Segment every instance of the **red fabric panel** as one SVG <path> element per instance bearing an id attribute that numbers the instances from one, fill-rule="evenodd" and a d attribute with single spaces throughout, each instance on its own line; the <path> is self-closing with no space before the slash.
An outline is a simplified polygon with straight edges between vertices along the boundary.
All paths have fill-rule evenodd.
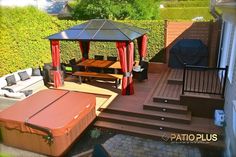
<path id="1" fill-rule="evenodd" d="M 52 58 L 52 63 L 53 67 L 57 68 L 58 67 L 60 66 L 60 44 L 58 40 L 53 40 L 52 42 L 51 40 L 51 44 Z"/>
<path id="2" fill-rule="evenodd" d="M 53 71 L 54 85 L 55 88 L 57 88 L 61 86 L 62 84 L 62 80 L 60 71 Z"/>
<path id="3" fill-rule="evenodd" d="M 139 54 L 141 59 L 146 57 L 147 53 L 147 42 L 148 38 L 146 34 L 137 39 L 138 41 L 138 48 Z"/>
<path id="4" fill-rule="evenodd" d="M 127 64 L 128 68 L 128 72 L 132 72 L 134 61 L 134 57 L 133 59 L 134 55 L 133 54 L 134 50 L 134 46 L 133 42 L 130 42 L 128 45 L 128 49 L 127 53 L 128 57 L 128 66 Z"/>
<path id="5" fill-rule="evenodd" d="M 60 71 L 59 72 L 60 66 L 60 44 L 58 40 L 52 40 L 51 43 L 52 59 L 52 65 L 55 69 L 56 68 L 57 71 L 55 71 L 53 72 L 54 82 L 54 87 L 58 88 L 59 87 L 62 85 L 62 77 Z"/>
<path id="6" fill-rule="evenodd" d="M 88 55 L 90 48 L 90 42 L 88 41 L 79 41 L 80 51 L 81 49 L 82 55 L 82 61 L 83 61 L 89 58 Z"/>
<path id="7" fill-rule="evenodd" d="M 119 56 L 121 67 L 123 73 L 126 72 L 127 72 L 127 66 L 126 63 L 127 65 L 126 61 L 127 59 L 126 58 L 126 54 L 125 56 L 126 52 L 126 43 L 124 42 L 118 42 L 117 41 L 116 46 L 118 50 Z"/>
<path id="8" fill-rule="evenodd" d="M 133 57 L 134 57 L 133 53 L 134 55 L 133 51 L 134 53 L 134 46 L 133 42 L 130 42 L 128 46 L 127 57 L 128 55 L 127 60 L 128 58 L 127 62 L 128 60 L 127 68 L 128 66 L 128 72 L 132 73 L 133 65 L 134 61 Z M 129 78 L 128 76 L 128 81 L 127 79 L 129 89 L 129 93 L 127 94 L 132 95 L 134 94 L 134 90 L 133 83 L 132 74 Z"/>
<path id="9" fill-rule="evenodd" d="M 132 72 L 133 64 L 133 53 L 134 47 L 132 42 L 130 42 L 127 46 L 126 42 L 118 42 L 117 41 L 116 46 L 118 50 L 122 71 L 125 75 L 128 72 Z M 122 81 L 122 95 L 132 95 L 134 93 L 133 84 L 132 75 L 128 77 L 127 76 L 123 76 Z M 128 51 L 127 49 L 128 47 Z"/>
<path id="10" fill-rule="evenodd" d="M 127 68 L 128 70 L 127 66 L 126 51 L 126 43 L 124 42 L 118 42 L 117 41 L 116 46 L 118 50 L 119 56 L 121 67 L 123 73 L 127 72 Z M 126 95 L 127 81 L 127 77 L 124 77 L 123 75 L 122 82 L 122 95 Z"/>

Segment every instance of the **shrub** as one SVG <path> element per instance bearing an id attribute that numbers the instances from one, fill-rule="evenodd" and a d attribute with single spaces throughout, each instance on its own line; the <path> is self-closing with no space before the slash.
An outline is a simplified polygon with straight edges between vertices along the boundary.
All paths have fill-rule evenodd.
<path id="1" fill-rule="evenodd" d="M 96 128 L 92 130 L 91 131 L 90 137 L 93 139 L 96 139 L 100 137 L 101 135 L 101 130 Z"/>
<path id="2" fill-rule="evenodd" d="M 42 12 L 35 9 L 35 8 L 30 7 L 28 8 L 16 8 L 12 9 L 8 8 L 0 8 L 2 13 L 1 18 L 0 31 L 1 29 L 0 50 L 0 56 L 1 60 L 0 65 L 1 69 L 0 70 L 0 75 L 6 74 L 6 73 L 15 71 L 19 69 L 25 68 L 29 66 L 37 66 L 42 64 L 42 63 L 50 61 L 50 45 L 48 41 L 44 39 L 48 34 L 52 34 L 57 28 L 53 23 L 56 19 L 50 16 L 49 16 Z"/>
<path id="3" fill-rule="evenodd" d="M 121 20 L 128 19 L 138 20 L 143 19 L 157 19 L 158 11 L 159 10 L 158 6 L 158 2 L 155 0 L 146 0 L 145 3 L 141 0 L 124 1 L 120 0 L 82 0 L 78 1 L 77 5 L 72 5 L 74 9 L 73 14 L 74 19 L 83 20 L 98 18 L 115 19 Z"/>

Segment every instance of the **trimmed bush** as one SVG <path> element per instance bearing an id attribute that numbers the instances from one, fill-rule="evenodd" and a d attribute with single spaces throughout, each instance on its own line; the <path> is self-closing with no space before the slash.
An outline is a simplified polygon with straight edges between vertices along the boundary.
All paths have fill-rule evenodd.
<path id="1" fill-rule="evenodd" d="M 190 20 L 196 17 L 201 16 L 205 19 L 203 20 L 212 20 L 214 19 L 212 15 L 211 16 L 210 11 L 208 7 L 197 7 L 199 8 L 192 7 L 189 7 L 185 8 L 164 8 L 160 9 L 160 18 L 166 20 L 177 20 L 175 19 L 182 20 Z"/>
<path id="2" fill-rule="evenodd" d="M 28 67 L 35 67 L 51 60 L 50 53 L 50 45 L 48 41 L 44 39 L 48 34 L 52 34 L 56 30 L 58 30 L 56 25 L 53 23 L 57 19 L 49 16 L 44 13 L 37 10 L 34 8 L 30 7 L 28 8 L 16 8 L 12 9 L 8 8 L 1 8 L 1 21 L 0 28 L 1 32 L 0 47 L 0 59 L 1 57 L 0 66 L 0 75 L 6 74 L 10 72 L 14 72 L 14 71 Z"/>
<path id="3" fill-rule="evenodd" d="M 51 58 L 50 43 L 45 37 L 58 32 L 62 30 L 66 29 L 74 25 L 82 23 L 84 21 L 80 21 L 58 20 L 57 18 L 50 16 L 43 12 L 39 11 L 33 7 L 21 8 L 10 8 L 0 7 L 1 15 L 1 19 L 0 30 L 1 34 L 0 43 L 0 76 L 22 69 L 29 67 L 37 67 L 42 65 L 47 62 L 51 62 Z M 158 53 L 163 52 L 164 44 L 164 21 L 159 21 L 145 20 L 141 21 L 135 20 L 130 21 L 119 21 L 129 24 L 141 27 L 149 30 L 148 37 L 148 59 L 154 61 L 162 61 L 161 55 L 156 56 Z M 68 62 L 68 60 L 74 57 L 78 59 L 81 58 L 81 53 L 77 42 L 71 42 L 61 41 L 61 62 Z M 117 56 L 116 46 L 114 42 L 91 42 L 91 46 L 90 57 L 94 57 L 94 54 L 99 54 Z"/>

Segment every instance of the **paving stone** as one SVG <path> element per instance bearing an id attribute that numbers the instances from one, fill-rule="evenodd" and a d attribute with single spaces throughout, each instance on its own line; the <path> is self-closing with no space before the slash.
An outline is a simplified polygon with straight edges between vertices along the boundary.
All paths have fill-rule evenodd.
<path id="1" fill-rule="evenodd" d="M 189 157 L 201 157 L 200 151 L 199 149 L 195 147 L 178 144 L 171 144 L 160 141 L 153 140 L 149 139 L 145 139 L 137 137 L 126 135 L 118 134 L 105 142 L 104 147 L 111 152 L 111 155 L 115 157 Z"/>

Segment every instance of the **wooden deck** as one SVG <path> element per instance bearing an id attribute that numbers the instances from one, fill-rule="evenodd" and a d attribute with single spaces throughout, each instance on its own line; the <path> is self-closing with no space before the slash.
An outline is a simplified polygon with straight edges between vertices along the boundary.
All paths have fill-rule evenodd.
<path id="1" fill-rule="evenodd" d="M 187 105 L 180 104 L 180 97 L 182 90 L 182 86 L 180 82 L 182 77 L 181 71 L 173 71 L 169 68 L 165 73 L 153 74 L 149 72 L 149 80 L 142 82 L 135 82 L 134 86 L 135 88 L 135 94 L 130 96 L 123 96 L 119 95 L 107 106 L 103 105 L 100 109 L 101 113 L 98 115 L 98 119 L 94 125 L 101 128 L 106 128 L 115 130 L 121 132 L 137 135 L 144 137 L 162 140 L 163 134 L 168 136 L 172 133 L 201 133 L 205 134 L 214 133 L 218 134 L 220 141 L 206 144 L 201 144 L 201 146 L 220 148 L 224 148 L 223 135 L 223 129 L 218 127 L 214 125 L 212 118 L 204 118 L 193 116 Z"/>
<path id="2" fill-rule="evenodd" d="M 213 121 L 213 117 L 209 118 L 203 118 L 194 115 L 195 109 L 188 106 L 189 101 L 185 104 L 181 104 L 182 80 L 183 75 L 182 70 L 176 70 L 170 69 L 162 70 L 158 69 L 159 73 L 149 73 L 149 79 L 145 81 L 141 82 L 134 80 L 134 95 L 126 96 L 122 96 L 120 86 L 117 90 L 114 86 L 113 83 L 100 81 L 93 81 L 86 83 L 79 84 L 77 79 L 74 77 L 68 77 L 65 81 L 64 86 L 59 88 L 94 94 L 96 95 L 96 100 L 97 118 L 94 124 L 94 126 L 101 128 L 110 129 L 123 133 L 154 139 L 158 139 L 164 142 L 163 137 L 164 136 L 170 139 L 171 133 L 187 134 L 191 133 L 196 134 L 198 133 L 203 134 L 208 134 L 213 133 L 218 135 L 218 142 L 201 143 L 197 145 L 214 149 L 220 149 L 224 148 L 224 129 L 214 125 Z M 192 94 L 186 93 L 187 96 L 193 96 L 198 99 L 201 97 L 208 100 L 213 98 L 222 99 L 218 96 L 205 95 L 201 94 Z M 209 110 L 204 106 L 200 108 L 201 112 L 208 112 Z M 199 108 L 199 104 L 195 105 Z M 162 67 L 166 67 L 163 64 Z M 192 98 L 188 100 L 192 101 Z"/>
<path id="3" fill-rule="evenodd" d="M 162 140 L 163 135 L 170 137 L 171 133 L 200 133 L 202 134 L 217 133 L 219 141 L 215 142 L 205 143 L 199 145 L 209 148 L 220 149 L 224 147 L 223 136 L 224 133 L 222 128 L 215 126 L 213 122 L 213 117 L 207 118 L 193 116 L 194 111 L 191 110 L 187 104 L 181 104 L 182 83 L 181 78 L 182 74 L 181 70 L 176 70 L 168 69 L 162 73 L 149 73 L 149 79 L 145 81 L 141 82 L 134 80 L 134 95 L 122 96 L 120 86 L 117 90 L 112 84 L 98 80 L 87 83 L 78 84 L 76 78 L 69 78 L 65 83 L 64 89 L 76 90 L 88 93 L 94 93 L 97 97 L 97 112 L 98 118 L 94 124 L 96 127 L 110 129 L 123 133 L 126 133 L 143 137 Z"/>

